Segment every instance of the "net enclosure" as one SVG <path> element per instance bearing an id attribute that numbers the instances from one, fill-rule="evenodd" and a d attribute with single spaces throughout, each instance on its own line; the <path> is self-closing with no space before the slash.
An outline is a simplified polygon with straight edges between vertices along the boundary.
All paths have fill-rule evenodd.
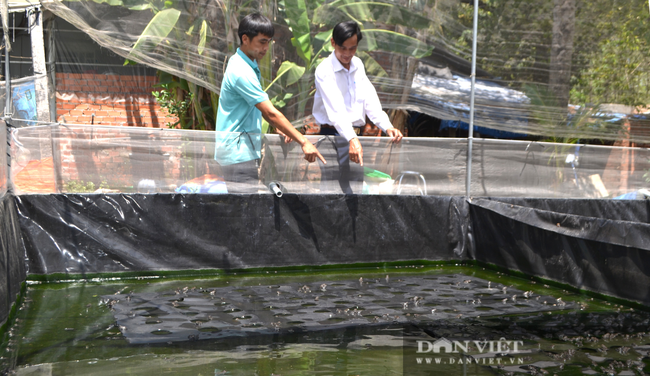
<path id="1" fill-rule="evenodd" d="M 239 44 L 238 23 L 244 15 L 258 11 L 273 20 L 275 31 L 273 46 L 260 63 L 263 87 L 275 103 L 296 126 L 314 125 L 311 115 L 315 67 L 333 51 L 329 42 L 333 26 L 340 21 L 354 20 L 361 24 L 363 35 L 357 55 L 363 60 L 365 68 L 394 124 L 410 131 L 411 136 L 440 134 L 447 129 L 463 129 L 469 123 L 472 22 L 473 2 L 456 0 L 350 1 L 263 0 L 246 2 L 235 0 L 202 1 L 85 0 L 77 1 L 45 1 L 34 11 L 9 23 L 13 40 L 18 41 L 39 21 L 30 13 L 40 14 L 45 40 L 45 51 L 50 81 L 50 98 L 56 97 L 57 114 L 50 110 L 50 121 L 87 124 L 101 120 L 97 108 L 75 108 L 84 114 L 68 114 L 60 105 L 83 96 L 140 107 L 156 105 L 150 91 L 171 92 L 158 103 L 167 103 L 167 109 L 184 110 L 179 122 L 168 123 L 190 128 L 212 129 L 225 66 Z M 532 1 L 492 0 L 479 2 L 476 99 L 474 123 L 484 135 L 509 138 L 526 136 L 551 141 L 611 143 L 622 140 L 643 146 L 650 139 L 644 105 L 648 102 L 648 66 L 644 59 L 648 51 L 648 7 L 645 1 Z M 104 120 L 103 124 L 163 126 L 168 122 L 123 115 Z M 139 81 L 140 92 L 133 87 L 134 77 L 157 76 L 158 87 L 151 89 L 151 82 Z M 424 128 L 409 123 L 415 113 L 429 116 Z M 26 52 L 17 57 L 24 65 L 37 55 Z M 43 74 L 36 69 L 20 71 L 23 76 Z M 110 78 L 109 84 L 96 78 Z"/>

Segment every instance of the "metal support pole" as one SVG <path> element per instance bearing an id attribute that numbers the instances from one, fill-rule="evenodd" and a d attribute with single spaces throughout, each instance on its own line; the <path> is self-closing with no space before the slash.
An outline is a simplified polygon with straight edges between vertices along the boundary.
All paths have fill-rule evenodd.
<path id="1" fill-rule="evenodd" d="M 11 86 L 10 73 L 10 60 L 9 56 L 10 48 L 8 48 L 8 36 L 5 35 L 5 79 L 6 99 L 4 113 L 5 118 L 10 118 L 12 114 L 11 110 L 12 106 Z"/>
<path id="2" fill-rule="evenodd" d="M 470 112 L 469 129 L 468 139 L 467 162 L 466 196 L 468 200 L 471 200 L 470 192 L 471 188 L 472 153 L 473 143 L 473 135 L 475 104 L 475 91 L 476 69 L 477 47 L 478 14 L 479 5 L 478 0 L 474 0 L 473 32 L 472 51 L 471 76 Z"/>
<path id="3" fill-rule="evenodd" d="M 7 118 L 11 116 L 11 92 L 10 65 L 10 59 L 11 43 L 9 42 L 8 7 L 8 0 L 2 0 L 1 14 L 3 35 L 4 37 L 5 66 L 5 79 L 6 99 L 4 112 L 4 116 Z"/>

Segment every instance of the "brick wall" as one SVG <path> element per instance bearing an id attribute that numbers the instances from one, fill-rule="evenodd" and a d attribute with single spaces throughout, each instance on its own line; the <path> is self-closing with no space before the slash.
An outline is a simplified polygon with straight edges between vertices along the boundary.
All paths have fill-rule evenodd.
<path id="1" fill-rule="evenodd" d="M 77 130 L 68 134 L 61 134 L 59 146 L 61 158 L 61 176 L 63 185 L 71 181 L 88 182 L 92 181 L 98 187 L 102 181 L 106 181 L 110 188 L 129 192 L 129 187 L 135 187 L 141 178 L 156 178 L 158 184 L 174 184 L 180 177 L 180 147 L 160 144 L 158 149 L 164 148 L 167 158 L 146 162 L 138 161 L 143 158 L 139 151 L 159 142 L 147 136 L 142 140 L 134 140 L 134 134 L 114 129 Z M 167 127 L 167 123 L 175 123 L 178 118 L 168 115 L 167 111 L 160 107 L 151 93 L 157 81 L 157 76 L 127 76 L 117 75 L 56 73 L 56 95 L 57 121 L 72 124 L 87 124 L 138 127 L 163 128 Z M 120 145 L 111 140 L 122 139 L 124 143 Z"/>
<path id="2" fill-rule="evenodd" d="M 156 103 L 155 99 L 151 94 L 157 81 L 157 76 L 127 76 L 117 75 L 56 73 L 56 95 L 57 121 L 76 124 L 87 124 L 131 126 L 161 128 L 166 127 L 167 123 L 174 123 L 178 119 L 170 115 Z"/>
<path id="3" fill-rule="evenodd" d="M 183 139 L 182 134 L 166 134 L 163 140 L 156 131 L 142 132 L 120 127 L 91 128 L 73 127 L 62 127 L 59 131 L 57 143 L 60 151 L 61 175 L 61 190 L 67 192 L 66 186 L 72 182 L 94 183 L 97 189 L 102 182 L 107 182 L 109 189 L 125 192 L 135 191 L 139 182 L 143 179 L 154 179 L 157 185 L 165 190 L 172 189 L 183 183 L 185 179 L 181 175 L 181 165 L 183 146 L 188 141 Z"/>

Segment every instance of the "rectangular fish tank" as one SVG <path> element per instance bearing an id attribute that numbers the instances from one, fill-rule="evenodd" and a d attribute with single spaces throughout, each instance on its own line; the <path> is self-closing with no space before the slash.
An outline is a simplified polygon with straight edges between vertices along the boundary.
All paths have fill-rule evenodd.
<path id="1" fill-rule="evenodd" d="M 277 134 L 267 137 L 269 162 L 268 179 L 282 183 L 280 192 L 270 192 L 270 184 L 250 194 L 213 194 L 204 191 L 220 181 L 213 157 L 214 133 L 51 124 L 45 126 L 0 133 L 0 146 L 11 140 L 13 175 L 6 170 L 5 149 L 0 154 L 0 289 L 0 375 L 345 375 L 642 375 L 650 373 L 648 332 L 650 299 L 650 208 L 644 198 L 647 149 L 476 139 L 470 182 L 466 180 L 467 143 L 460 139 L 404 139 L 398 148 L 384 139 L 364 138 L 364 166 L 373 170 L 362 179 L 367 189 L 352 195 L 341 195 L 339 181 L 323 181 L 319 168 L 309 168 L 295 144 L 285 145 Z M 469 183 L 471 197 L 459 196 Z M 564 162 L 579 156 L 579 165 Z"/>
<path id="2" fill-rule="evenodd" d="M 300 272 L 280 269 L 253 273 L 235 273 L 191 278 L 167 275 L 47 282 L 28 281 L 13 321 L 3 340 L 0 369 L 6 375 L 283 375 L 513 375 L 517 374 L 548 375 L 642 375 L 650 372 L 649 314 L 642 306 L 584 292 L 537 278 L 514 275 L 477 265 L 402 265 Z"/>

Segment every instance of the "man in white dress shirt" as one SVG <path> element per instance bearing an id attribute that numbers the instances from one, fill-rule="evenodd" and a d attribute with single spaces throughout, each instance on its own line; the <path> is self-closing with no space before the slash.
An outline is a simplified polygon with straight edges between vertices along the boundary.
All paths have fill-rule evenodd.
<path id="1" fill-rule="evenodd" d="M 320 134 L 337 136 L 332 141 L 339 163 L 338 169 L 331 164 L 326 166 L 321 164 L 321 173 L 322 189 L 331 189 L 332 185 L 326 183 L 338 181 L 344 194 L 361 193 L 363 178 L 363 149 L 357 136 L 362 136 L 367 118 L 397 143 L 403 138 L 402 133 L 391 124 L 387 114 L 383 111 L 375 89 L 366 75 L 362 61 L 355 54 L 362 35 L 359 25 L 353 20 L 337 24 L 333 30 L 331 43 L 335 51 L 316 68 L 315 77 L 316 91 L 314 99 L 313 114 L 317 124 L 321 126 Z M 350 160 L 358 165 L 350 167 Z"/>

